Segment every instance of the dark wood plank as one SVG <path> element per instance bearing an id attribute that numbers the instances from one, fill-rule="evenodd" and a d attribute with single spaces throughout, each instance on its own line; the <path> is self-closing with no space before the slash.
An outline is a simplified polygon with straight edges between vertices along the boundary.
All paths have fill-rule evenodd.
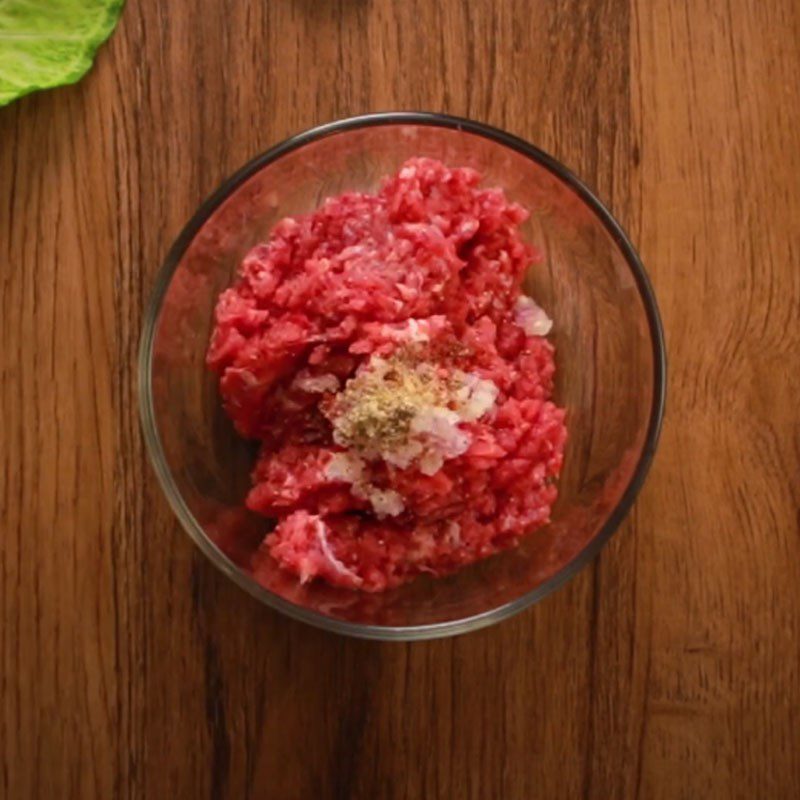
<path id="1" fill-rule="evenodd" d="M 800 289 L 800 105 L 799 8 L 796 3 L 760 3 L 745 1 L 727 3 L 637 4 L 633 107 L 641 141 L 639 242 L 659 290 L 671 353 L 670 408 L 653 480 L 638 509 L 638 520 L 648 520 L 652 532 L 637 537 L 637 586 L 647 595 L 638 653 L 645 684 L 643 725 L 629 744 L 641 754 L 637 791 L 647 797 L 794 797 L 799 793 L 800 709 L 800 560 L 800 456 L 797 421 Z"/>

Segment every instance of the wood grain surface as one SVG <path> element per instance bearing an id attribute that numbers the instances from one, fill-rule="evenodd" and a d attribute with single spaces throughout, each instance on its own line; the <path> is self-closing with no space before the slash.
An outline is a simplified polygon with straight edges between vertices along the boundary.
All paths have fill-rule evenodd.
<path id="1" fill-rule="evenodd" d="M 797 798 L 800 791 L 800 4 L 791 0 L 284 0 L 236 3 L 214 0 L 131 1 L 89 76 L 76 86 L 30 96 L 0 111 L 0 504 L 0 795 L 4 798 L 561 798 Z M 499 626 L 456 639 L 415 645 L 350 641 L 293 623 L 259 606 L 205 561 L 173 519 L 146 459 L 138 423 L 134 367 L 143 306 L 167 247 L 203 197 L 243 162 L 294 131 L 342 116 L 382 109 L 437 109 L 494 123 L 541 145 L 584 177 L 610 205 L 637 244 L 656 287 L 666 327 L 670 362 L 668 411 L 657 460 L 634 511 L 595 564 L 539 605 Z"/>

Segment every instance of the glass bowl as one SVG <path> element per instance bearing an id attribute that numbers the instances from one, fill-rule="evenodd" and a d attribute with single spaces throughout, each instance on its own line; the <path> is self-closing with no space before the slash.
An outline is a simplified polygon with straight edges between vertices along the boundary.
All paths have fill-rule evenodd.
<path id="1" fill-rule="evenodd" d="M 550 156 L 514 136 L 479 123 L 438 114 L 397 112 L 367 115 L 324 125 L 292 137 L 255 159 L 230 178 L 200 207 L 174 243 L 160 272 L 145 318 L 139 360 L 139 390 L 144 434 L 158 478 L 175 513 L 195 543 L 230 578 L 263 603 L 294 618 L 343 634 L 379 639 L 424 639 L 456 634 L 498 622 L 546 596 L 591 559 L 619 525 L 640 489 L 656 446 L 664 408 L 666 351 L 656 301 L 642 264 L 622 228 L 588 188 Z M 422 155 L 481 171 L 486 186 L 497 186 L 532 212 L 523 232 L 545 254 L 545 263 L 532 269 L 524 285 L 555 321 L 551 339 L 556 347 L 556 401 L 567 409 L 568 441 L 558 500 L 549 525 L 523 538 L 521 545 L 444 579 L 421 578 L 382 595 L 335 589 L 316 582 L 303 585 L 277 568 L 259 585 L 248 571 L 248 560 L 269 527 L 267 521 L 247 511 L 243 504 L 254 458 L 253 445 L 238 438 L 220 405 L 216 377 L 204 364 L 217 295 L 232 282 L 243 255 L 284 216 L 312 211 L 326 197 L 347 190 L 372 190 L 409 157 Z"/>

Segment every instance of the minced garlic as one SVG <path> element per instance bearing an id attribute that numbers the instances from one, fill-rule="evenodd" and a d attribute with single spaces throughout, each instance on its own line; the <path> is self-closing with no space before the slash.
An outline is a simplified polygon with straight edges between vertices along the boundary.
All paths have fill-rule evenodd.
<path id="1" fill-rule="evenodd" d="M 343 481 L 350 484 L 352 493 L 355 497 L 368 501 L 379 519 L 389 516 L 396 516 L 404 511 L 405 507 L 402 497 L 399 493 L 391 489 L 381 489 L 369 482 L 366 464 L 359 456 L 347 451 L 333 454 L 324 472 L 329 479 Z"/>
<path id="2" fill-rule="evenodd" d="M 460 428 L 461 423 L 476 421 L 494 406 L 498 391 L 493 381 L 458 370 L 448 372 L 423 359 L 416 348 L 406 347 L 387 358 L 373 356 L 368 363 L 327 406 L 326 413 L 333 425 L 334 442 L 368 460 L 379 458 L 403 470 L 415 461 L 424 474 L 431 475 L 440 469 L 445 460 L 457 457 L 467 450 L 472 440 L 469 432 Z"/>
<path id="3" fill-rule="evenodd" d="M 334 424 L 334 439 L 337 444 L 359 450 L 385 450 L 407 442 L 412 421 L 420 410 L 445 403 L 447 399 L 447 387 L 431 365 L 411 362 L 399 354 L 386 359 L 374 356 L 370 361 L 368 368 L 349 381 L 344 390 L 336 397 L 329 414 Z"/>

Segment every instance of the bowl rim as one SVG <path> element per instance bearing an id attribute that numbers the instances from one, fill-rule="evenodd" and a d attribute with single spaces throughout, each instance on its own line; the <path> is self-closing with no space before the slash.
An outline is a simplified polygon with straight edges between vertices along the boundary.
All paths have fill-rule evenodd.
<path id="1" fill-rule="evenodd" d="M 159 271 L 143 316 L 138 363 L 138 389 L 141 423 L 150 460 L 169 503 L 182 526 L 202 552 L 224 573 L 242 589 L 268 606 L 292 618 L 332 632 L 367 639 L 403 641 L 434 639 L 466 633 L 507 619 L 546 597 L 594 559 L 628 513 L 645 480 L 657 446 L 664 414 L 666 395 L 666 350 L 663 328 L 654 292 L 641 260 L 622 226 L 588 186 L 561 163 L 534 145 L 508 132 L 481 122 L 437 112 L 421 111 L 383 111 L 345 118 L 313 127 L 287 138 L 254 158 L 226 179 L 200 206 L 183 228 L 171 247 Z M 169 470 L 156 423 L 153 404 L 151 371 L 154 337 L 162 303 L 172 277 L 185 252 L 204 223 L 231 194 L 257 172 L 286 154 L 323 138 L 363 128 L 389 125 L 410 125 L 440 127 L 472 134 L 494 141 L 535 161 L 570 187 L 595 213 L 620 249 L 633 275 L 645 309 L 652 343 L 654 371 L 653 397 L 645 439 L 639 459 L 623 495 L 595 537 L 568 563 L 546 581 L 515 599 L 497 607 L 463 619 L 412 626 L 385 626 L 351 622 L 334 618 L 298 605 L 269 591 L 233 564 L 207 536 L 188 508 Z"/>

